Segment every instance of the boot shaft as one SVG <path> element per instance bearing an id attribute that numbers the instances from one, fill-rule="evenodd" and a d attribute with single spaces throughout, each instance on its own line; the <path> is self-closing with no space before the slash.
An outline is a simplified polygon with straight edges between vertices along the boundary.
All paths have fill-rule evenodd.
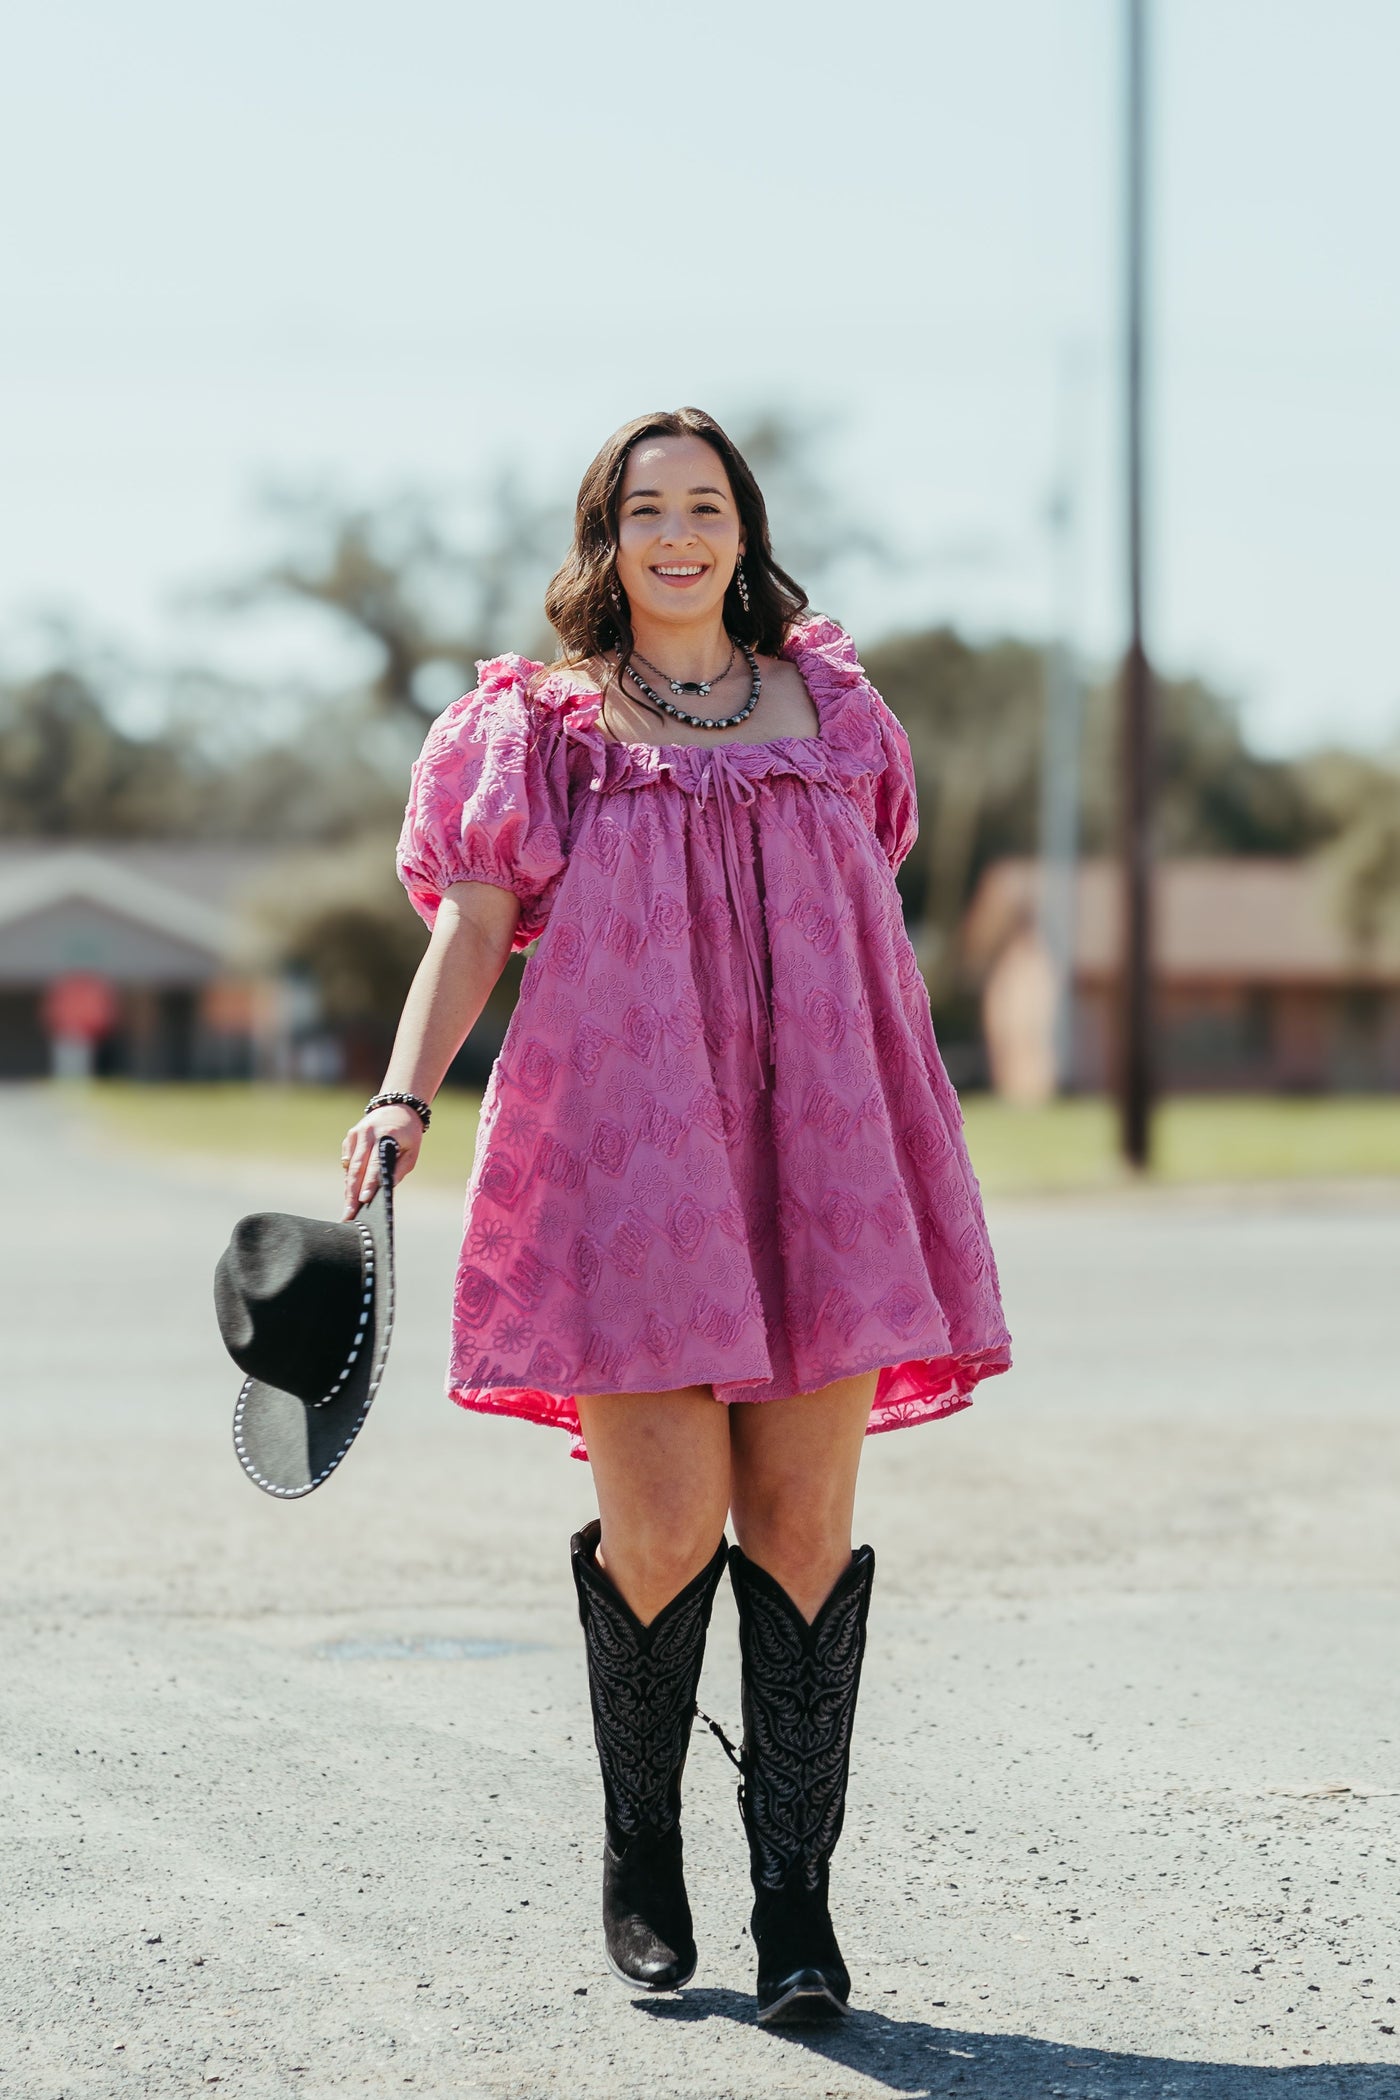
<path id="1" fill-rule="evenodd" d="M 728 1563 L 739 1612 L 744 1733 L 741 1795 L 755 1890 L 797 1889 L 824 1894 L 827 1869 L 844 1821 L 852 1731 L 864 1653 L 874 1565 L 872 1549 L 859 1548 L 810 1626 L 777 1580 L 734 1547 Z"/>
<path id="2" fill-rule="evenodd" d="M 618 1844 L 643 1832 L 663 1835 L 676 1827 L 680 1808 L 680 1782 L 689 1744 L 708 1623 L 728 1549 L 723 1539 L 711 1562 L 645 1627 L 595 1560 L 601 1529 L 595 1519 L 572 1538 L 572 1565 L 585 1641 L 594 1729 L 611 1835 Z"/>

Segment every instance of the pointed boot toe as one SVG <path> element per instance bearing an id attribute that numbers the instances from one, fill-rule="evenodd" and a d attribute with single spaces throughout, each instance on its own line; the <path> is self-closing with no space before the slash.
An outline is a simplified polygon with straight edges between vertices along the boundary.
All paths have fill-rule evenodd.
<path id="1" fill-rule="evenodd" d="M 631 1989 L 660 1993 L 681 1990 L 693 1979 L 697 1964 L 697 1953 L 692 1940 L 687 1950 L 675 1951 L 647 1930 L 644 1921 L 631 1921 L 633 1928 L 606 1937 L 605 1954 L 610 1973 Z"/>
<path id="2" fill-rule="evenodd" d="M 760 1955 L 756 1987 L 759 2024 L 767 2025 L 807 2024 L 843 2017 L 849 2009 L 850 1978 L 830 1921 L 825 1874 L 813 1891 L 799 1883 L 758 1893 L 750 1926 Z"/>
<path id="3" fill-rule="evenodd" d="M 758 2005 L 757 2017 L 759 2025 L 774 2026 L 818 2024 L 842 2019 L 849 2014 L 848 1989 L 838 1973 L 815 1967 L 805 1967 L 777 1981 L 760 1982 L 757 1995 Z"/>
<path id="4" fill-rule="evenodd" d="M 680 1989 L 693 1978 L 698 1958 L 683 1877 L 679 1829 L 657 1836 L 640 1836 L 615 1846 L 611 1839 L 605 1840 L 603 1908 L 605 1950 L 609 1968 L 619 1980 L 635 1988 L 658 1992 Z"/>

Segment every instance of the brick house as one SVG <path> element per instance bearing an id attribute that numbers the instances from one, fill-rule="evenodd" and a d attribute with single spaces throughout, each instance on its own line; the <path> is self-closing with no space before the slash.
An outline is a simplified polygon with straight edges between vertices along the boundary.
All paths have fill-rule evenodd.
<path id="1" fill-rule="evenodd" d="M 1159 866 L 1156 893 L 1156 958 L 1158 1052 L 1164 1085 L 1182 1091 L 1386 1091 L 1400 1088 L 1400 926 L 1366 949 L 1351 936 L 1333 872 L 1322 860 L 1243 858 L 1174 859 Z M 1040 868 L 1034 860 L 999 861 L 984 872 L 961 927 L 964 956 L 981 988 L 982 1019 L 992 1083 L 1003 1094 L 1033 1101 L 1051 1091 L 1053 1018 L 1049 960 L 1039 932 Z M 1111 1082 L 1121 897 L 1117 865 L 1106 859 L 1081 862 L 1076 881 L 1070 1084 L 1077 1091 L 1100 1091 Z"/>

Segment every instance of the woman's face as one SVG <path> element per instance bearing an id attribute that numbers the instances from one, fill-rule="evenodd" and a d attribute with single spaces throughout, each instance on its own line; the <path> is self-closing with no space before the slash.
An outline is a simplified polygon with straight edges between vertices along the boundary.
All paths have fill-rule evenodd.
<path id="1" fill-rule="evenodd" d="M 634 627 L 640 619 L 681 625 L 704 621 L 718 614 L 744 544 L 738 511 L 723 462 L 708 442 L 693 436 L 665 436 L 640 440 L 628 457 L 619 504 L 617 574 L 629 601 Z"/>

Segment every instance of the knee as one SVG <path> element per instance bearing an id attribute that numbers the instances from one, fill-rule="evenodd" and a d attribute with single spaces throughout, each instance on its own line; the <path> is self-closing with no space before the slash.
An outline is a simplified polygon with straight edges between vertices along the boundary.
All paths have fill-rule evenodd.
<path id="1" fill-rule="evenodd" d="M 735 1478 L 732 1510 L 739 1546 L 753 1558 L 763 1561 L 765 1553 L 793 1567 L 827 1561 L 834 1552 L 849 1553 L 851 1538 L 851 1493 L 846 1481 L 806 1475 L 797 1481 L 778 1476 L 766 1478 L 740 1473 Z"/>
<path id="2" fill-rule="evenodd" d="M 604 1527 L 599 1558 L 608 1576 L 643 1622 L 647 1623 L 706 1568 L 715 1555 L 723 1530 L 701 1516 L 661 1524 L 642 1515 L 622 1527 Z"/>
<path id="3" fill-rule="evenodd" d="M 778 1582 L 809 1619 L 818 1609 L 851 1557 L 850 1518 L 812 1508 L 799 1509 L 778 1504 L 746 1511 L 744 1522 L 736 1526 L 741 1550 Z"/>

